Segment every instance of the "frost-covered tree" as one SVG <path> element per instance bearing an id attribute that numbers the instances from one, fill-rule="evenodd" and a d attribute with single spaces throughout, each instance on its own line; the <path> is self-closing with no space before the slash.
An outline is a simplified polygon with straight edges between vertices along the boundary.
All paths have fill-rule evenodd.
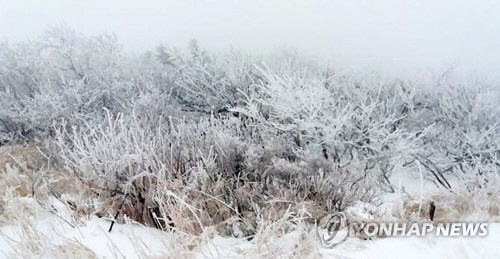
<path id="1" fill-rule="evenodd" d="M 312 203 L 323 212 L 342 210 L 357 201 L 374 201 L 379 191 L 392 189 L 391 174 L 399 170 L 424 174 L 441 186 L 450 189 L 452 177 L 459 178 L 470 192 L 492 193 L 499 183 L 499 87 L 476 81 L 453 80 L 449 75 L 430 80 L 398 80 L 325 67 L 290 51 L 267 57 L 250 56 L 234 50 L 216 55 L 202 49 L 194 41 L 184 50 L 161 46 L 140 56 L 132 56 L 123 52 L 113 35 L 85 36 L 57 26 L 31 43 L 0 46 L 0 143 L 20 141 L 47 145 L 53 157 L 87 186 L 90 195 L 113 201 L 110 207 L 117 210 L 121 201 L 125 201 L 123 211 L 133 219 L 161 228 L 167 228 L 171 223 L 182 224 L 183 230 L 199 232 L 204 226 L 244 220 L 247 234 L 255 230 L 257 216 L 279 217 L 281 211 L 293 204 Z"/>

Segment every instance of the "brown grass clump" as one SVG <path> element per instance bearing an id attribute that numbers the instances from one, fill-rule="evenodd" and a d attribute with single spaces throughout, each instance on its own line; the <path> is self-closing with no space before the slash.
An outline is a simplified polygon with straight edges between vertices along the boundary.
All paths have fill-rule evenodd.
<path id="1" fill-rule="evenodd" d="M 17 193 L 21 196 L 33 195 L 35 186 L 38 181 L 39 171 L 46 164 L 46 160 L 36 148 L 32 146 L 4 146 L 0 151 L 0 173 L 2 180 L 0 183 L 3 190 L 10 188 L 14 188 Z"/>
<path id="2" fill-rule="evenodd" d="M 78 204 L 84 200 L 82 197 L 84 189 L 81 182 L 66 171 L 59 167 L 57 163 L 49 157 L 45 155 L 39 147 L 32 145 L 13 145 L 11 146 L 3 146 L 0 150 L 0 217 L 9 218 L 17 212 L 6 210 L 6 207 L 12 199 L 33 198 L 39 203 L 46 203 L 50 197 L 55 197 L 77 211 Z"/>
<path id="3" fill-rule="evenodd" d="M 403 201 L 398 213 L 398 217 L 407 220 L 429 220 L 430 206 L 431 202 L 435 204 L 434 222 L 442 223 L 466 221 L 489 221 L 498 222 L 500 219 L 500 197 L 498 192 L 479 192 L 473 193 L 462 191 L 464 192 L 444 192 L 432 194 L 425 197 L 422 201 L 409 199 Z"/>

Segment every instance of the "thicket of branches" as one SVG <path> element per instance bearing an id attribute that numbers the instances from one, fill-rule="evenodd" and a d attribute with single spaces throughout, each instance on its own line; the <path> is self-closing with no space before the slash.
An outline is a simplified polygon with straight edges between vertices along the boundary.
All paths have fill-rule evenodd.
<path id="1" fill-rule="evenodd" d="M 479 82 L 455 81 L 447 73 L 432 80 L 410 81 L 383 79 L 373 75 L 350 73 L 321 66 L 292 53 L 262 58 L 245 55 L 234 51 L 216 56 L 203 50 L 193 41 L 186 51 L 161 46 L 139 57 L 124 54 L 113 35 L 83 36 L 64 28 L 52 28 L 37 41 L 13 45 L 3 43 L 0 48 L 0 143 L 47 143 L 51 153 L 97 197 L 115 200 L 117 205 L 124 199 L 123 213 L 134 219 L 161 228 L 175 225 L 185 230 L 198 232 L 206 226 L 227 222 L 243 222 L 245 235 L 254 232 L 260 217 L 280 217 L 280 210 L 308 202 L 323 212 L 342 210 L 355 201 L 373 202 L 379 191 L 394 188 L 388 179 L 396 170 L 417 171 L 419 165 L 441 187 L 451 189 L 450 177 L 464 179 L 469 191 L 489 190 L 498 186 L 500 144 L 499 113 L 500 87 Z"/>

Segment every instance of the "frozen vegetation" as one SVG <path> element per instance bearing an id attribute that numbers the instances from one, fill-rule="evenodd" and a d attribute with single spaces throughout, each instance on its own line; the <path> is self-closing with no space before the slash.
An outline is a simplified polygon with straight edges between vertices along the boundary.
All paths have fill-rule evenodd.
<path id="1" fill-rule="evenodd" d="M 339 256 L 370 257 L 366 253 L 379 253 L 381 258 L 389 258 L 390 242 L 400 242 L 411 251 L 429 240 L 380 238 L 372 243 L 353 236 L 339 248 L 321 249 L 314 233 L 314 223 L 327 214 L 363 206 L 371 208 L 370 215 L 379 220 L 427 221 L 430 202 L 436 205 L 436 221 L 498 221 L 500 212 L 500 105 L 500 86 L 484 80 L 462 78 L 448 72 L 408 79 L 396 79 L 324 65 L 290 51 L 262 57 L 232 51 L 216 55 L 204 50 L 194 41 L 185 50 L 162 46 L 141 55 L 134 56 L 123 52 L 113 35 L 83 36 L 66 28 L 54 27 L 36 40 L 20 44 L 0 43 L 0 256 L 37 257 L 176 257 L 304 257 Z M 469 248 L 464 257 L 499 255 L 492 244 L 489 250 Z M 498 226 L 491 224 L 492 233 L 485 242 L 469 241 L 479 247 L 498 242 Z M 460 247 L 464 239 L 435 241 L 446 247 Z M 436 256 L 447 255 L 446 248 L 428 248 Z M 370 245 L 366 252 L 352 252 L 354 246 Z M 111 221 L 117 222 L 108 233 Z"/>

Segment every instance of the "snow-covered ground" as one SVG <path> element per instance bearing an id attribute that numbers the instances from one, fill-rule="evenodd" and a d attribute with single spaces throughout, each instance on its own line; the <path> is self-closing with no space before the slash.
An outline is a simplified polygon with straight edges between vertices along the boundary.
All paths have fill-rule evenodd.
<path id="1" fill-rule="evenodd" d="M 321 258 L 454 258 L 500 258 L 500 223 L 490 223 L 487 237 L 438 237 L 434 235 L 423 236 L 378 238 L 373 240 L 364 240 L 352 237 L 332 248 L 323 248 L 313 231 L 296 231 L 287 234 L 250 240 L 238 238 L 223 237 L 214 233 L 204 236 L 202 241 L 189 243 L 193 241 L 179 233 L 165 232 L 132 223 L 126 224 L 116 224 L 111 232 L 108 232 L 110 221 L 102 218 L 73 219 L 63 205 L 54 199 L 53 205 L 58 215 L 49 212 L 31 198 L 23 198 L 16 201 L 25 204 L 19 207 L 31 209 L 25 219 L 29 221 L 4 222 L 0 227 L 0 258 L 31 257 L 35 254 L 42 258 L 64 257 L 69 258 L 162 258 L 179 256 L 183 258 L 261 258 L 271 255 L 286 258 L 296 255 L 298 249 L 307 249 L 309 256 Z M 402 179 L 400 185 L 408 192 L 414 193 L 419 191 L 420 179 L 396 178 Z M 397 200 L 398 194 L 385 195 L 385 206 Z M 426 184 L 425 189 L 434 188 Z"/>
<path id="2" fill-rule="evenodd" d="M 176 254 L 174 243 L 170 243 L 174 237 L 171 233 L 162 232 L 155 229 L 129 224 L 115 225 L 114 230 L 108 234 L 109 222 L 105 220 L 94 218 L 84 222 L 84 225 L 76 228 L 69 227 L 55 217 L 50 217 L 34 223 L 39 231 L 36 235 L 41 238 L 45 248 L 54 247 L 54 251 L 45 251 L 42 257 L 51 258 L 55 255 L 73 258 L 137 258 L 152 257 L 161 258 L 167 255 L 172 256 Z M 494 223 L 489 225 L 489 234 L 485 237 L 437 237 L 432 235 L 424 237 L 405 237 L 381 238 L 373 240 L 363 240 L 356 238 L 349 238 L 344 242 L 332 248 L 322 248 L 319 242 L 309 244 L 312 254 L 325 258 L 483 258 L 500 258 L 500 224 Z M 189 251 L 178 250 L 186 257 L 205 258 L 238 258 L 259 257 L 255 243 L 245 239 L 229 238 L 215 235 L 201 246 Z M 19 225 L 5 225 L 0 228 L 0 258 L 14 258 L 27 252 L 15 248 L 24 236 Z M 286 258 L 286 251 L 293 251 L 295 246 L 300 242 L 299 233 L 294 232 L 275 239 L 275 244 L 268 244 L 277 252 L 281 251 Z"/>

